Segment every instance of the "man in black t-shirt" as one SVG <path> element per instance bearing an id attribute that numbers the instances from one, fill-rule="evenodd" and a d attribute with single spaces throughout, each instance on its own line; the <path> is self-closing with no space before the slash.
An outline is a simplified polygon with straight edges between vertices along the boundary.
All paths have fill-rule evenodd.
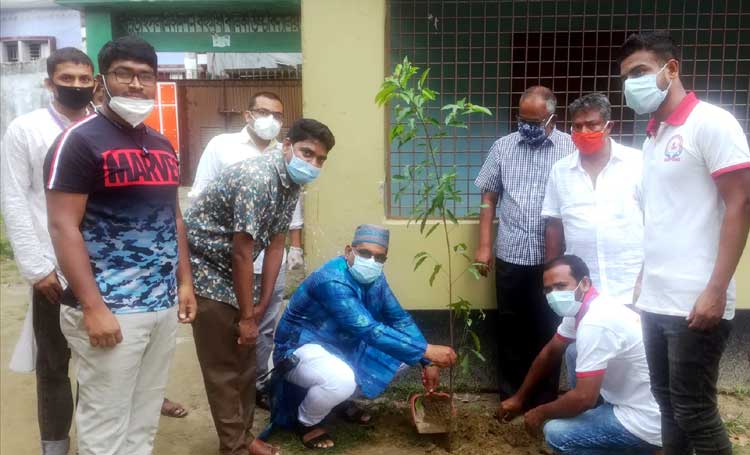
<path id="1" fill-rule="evenodd" d="M 185 232 L 177 199 L 179 177 L 177 157 L 168 139 L 142 124 L 153 108 L 156 85 L 157 58 L 153 48 L 139 37 L 123 37 L 105 44 L 99 55 L 99 82 L 104 88 L 106 99 L 100 110 L 66 130 L 51 147 L 45 162 L 45 181 L 50 234 L 62 270 L 71 286 L 63 296 L 60 321 L 61 329 L 78 361 L 79 401 L 76 412 L 79 455 L 121 454 L 151 454 L 174 347 L 177 322 L 189 323 L 195 318 L 196 310 Z"/>

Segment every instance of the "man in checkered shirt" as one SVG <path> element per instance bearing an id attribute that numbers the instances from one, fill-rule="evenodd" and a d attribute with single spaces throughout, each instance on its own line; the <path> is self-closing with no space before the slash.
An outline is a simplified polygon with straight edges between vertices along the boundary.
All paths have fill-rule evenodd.
<path id="1" fill-rule="evenodd" d="M 542 280 L 545 249 L 544 242 L 545 222 L 541 215 L 547 180 L 553 164 L 574 151 L 575 147 L 569 135 L 555 129 L 556 98 L 550 89 L 540 86 L 527 88 L 520 100 L 517 131 L 498 139 L 493 145 L 474 184 L 482 191 L 482 208 L 480 214 L 480 238 L 475 261 L 486 265 L 481 272 L 485 275 L 495 266 L 498 312 L 497 342 L 498 346 L 498 384 L 501 401 L 515 394 L 536 356 L 555 331 L 560 321 L 547 304 L 543 291 Z M 559 372 L 552 374 L 537 387 L 536 395 L 526 404 L 531 407 L 553 400 L 557 397 Z M 499 201 L 498 232 L 493 255 L 492 226 Z"/>

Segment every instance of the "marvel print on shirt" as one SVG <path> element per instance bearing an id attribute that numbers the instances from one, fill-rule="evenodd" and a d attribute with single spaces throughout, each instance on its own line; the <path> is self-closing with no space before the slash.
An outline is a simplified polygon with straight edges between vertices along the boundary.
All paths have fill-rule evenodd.
<path id="1" fill-rule="evenodd" d="M 48 153 L 44 165 L 46 190 L 88 194 L 86 209 L 80 228 L 90 257 L 93 273 L 105 304 L 115 314 L 157 311 L 171 307 L 177 300 L 177 238 L 175 214 L 179 172 L 177 156 L 168 140 L 146 126 L 126 130 L 97 113 L 84 119 L 63 133 L 53 144 Z M 71 291 L 66 291 L 63 303 L 77 307 L 77 302 Z"/>

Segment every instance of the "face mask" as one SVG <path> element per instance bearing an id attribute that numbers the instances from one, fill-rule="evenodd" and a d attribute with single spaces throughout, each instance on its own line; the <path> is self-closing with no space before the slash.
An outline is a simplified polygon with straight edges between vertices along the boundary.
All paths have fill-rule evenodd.
<path id="1" fill-rule="evenodd" d="M 585 155 L 592 155 L 603 149 L 605 143 L 606 129 L 609 121 L 601 131 L 583 133 L 585 132 L 579 132 L 573 131 L 571 135 L 572 141 L 580 152 Z"/>
<path id="2" fill-rule="evenodd" d="M 379 263 L 373 258 L 365 259 L 353 253 L 354 255 L 354 264 L 349 267 L 350 272 L 357 282 L 364 284 L 369 284 L 378 279 L 383 272 L 384 264 Z"/>
<path id="3" fill-rule="evenodd" d="M 112 96 L 109 91 L 106 84 L 106 79 L 103 78 L 105 90 L 110 99 L 109 102 L 109 107 L 131 126 L 135 127 L 143 122 L 150 114 L 154 107 L 154 99 L 142 99 L 116 96 Z"/>
<path id="4" fill-rule="evenodd" d="M 56 100 L 65 107 L 74 110 L 80 110 L 87 106 L 91 101 L 93 97 L 93 87 L 73 87 L 54 84 L 56 94 Z"/>
<path id="5" fill-rule="evenodd" d="M 671 79 L 668 86 L 664 91 L 660 89 L 657 84 L 657 76 L 666 68 L 667 63 L 656 74 L 648 74 L 635 78 L 629 78 L 625 80 L 623 90 L 626 100 L 626 105 L 635 111 L 638 115 L 649 114 L 655 112 L 663 102 L 671 85 Z"/>
<path id="6" fill-rule="evenodd" d="M 551 116 L 543 126 L 537 124 L 520 121 L 519 122 L 518 130 L 524 141 L 532 148 L 538 148 L 546 141 L 547 135 L 545 130 L 552 118 Z"/>
<path id="7" fill-rule="evenodd" d="M 287 165 L 287 171 L 292 180 L 299 185 L 304 185 L 311 182 L 317 178 L 320 173 L 320 169 L 305 161 L 297 157 L 293 149 L 292 150 L 292 157 L 290 161 Z"/>
<path id="8" fill-rule="evenodd" d="M 554 291 L 546 294 L 546 298 L 552 310 L 560 317 L 572 317 L 576 316 L 583 302 L 576 301 L 575 292 L 580 284 L 574 290 Z"/>
<path id="9" fill-rule="evenodd" d="M 252 127 L 253 130 L 261 139 L 269 141 L 277 137 L 281 128 L 281 123 L 272 116 L 265 116 L 263 117 L 259 117 L 254 120 Z"/>

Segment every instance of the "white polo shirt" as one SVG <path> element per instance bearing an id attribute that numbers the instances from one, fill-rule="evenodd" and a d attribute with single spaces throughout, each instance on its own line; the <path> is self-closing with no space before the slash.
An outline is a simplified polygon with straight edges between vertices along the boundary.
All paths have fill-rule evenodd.
<path id="1" fill-rule="evenodd" d="M 565 317 L 558 328 L 557 336 L 570 341 L 575 340 L 577 349 L 576 374 L 577 378 L 604 375 L 600 393 L 604 400 L 613 405 L 614 414 L 620 423 L 631 433 L 650 444 L 661 446 L 661 420 L 658 406 L 651 392 L 649 373 L 642 337 L 642 331 L 639 315 L 604 294 L 600 295 L 592 288 L 586 296 L 578 318 Z"/>
<path id="2" fill-rule="evenodd" d="M 234 164 L 247 159 L 257 157 L 264 153 L 281 149 L 281 144 L 273 139 L 265 150 L 260 150 L 253 141 L 246 127 L 237 133 L 229 133 L 218 135 L 210 140 L 201 156 L 191 190 L 187 195 L 191 200 L 197 198 L 209 184 L 220 175 L 222 171 Z M 303 228 L 302 198 L 300 197 L 297 202 L 290 226 L 291 230 Z M 254 274 L 261 274 L 265 249 L 259 254 L 254 263 Z M 284 249 L 282 267 L 286 262 L 287 253 Z"/>
<path id="3" fill-rule="evenodd" d="M 661 125 L 652 120 L 647 129 L 649 136 L 643 145 L 644 157 L 643 191 L 645 220 L 644 247 L 644 274 L 641 293 L 636 306 L 645 311 L 666 315 L 686 317 L 710 279 L 718 253 L 720 232 L 725 208 L 714 179 L 722 174 L 744 168 L 750 168 L 750 154 L 747 141 L 737 120 L 727 111 L 698 99 L 691 92 Z M 736 296 L 734 279 L 727 290 L 727 303 L 723 319 L 734 318 Z"/>
<path id="4" fill-rule="evenodd" d="M 594 181 L 582 167 L 578 151 L 563 158 L 554 164 L 548 180 L 541 216 L 561 219 L 564 231 L 566 254 L 575 254 L 585 261 L 590 270 L 590 277 L 596 288 L 622 304 L 632 304 L 633 290 L 643 262 L 643 214 L 641 205 L 640 188 L 642 173 L 642 151 L 621 145 L 610 139 L 611 149 L 610 160 Z"/>

